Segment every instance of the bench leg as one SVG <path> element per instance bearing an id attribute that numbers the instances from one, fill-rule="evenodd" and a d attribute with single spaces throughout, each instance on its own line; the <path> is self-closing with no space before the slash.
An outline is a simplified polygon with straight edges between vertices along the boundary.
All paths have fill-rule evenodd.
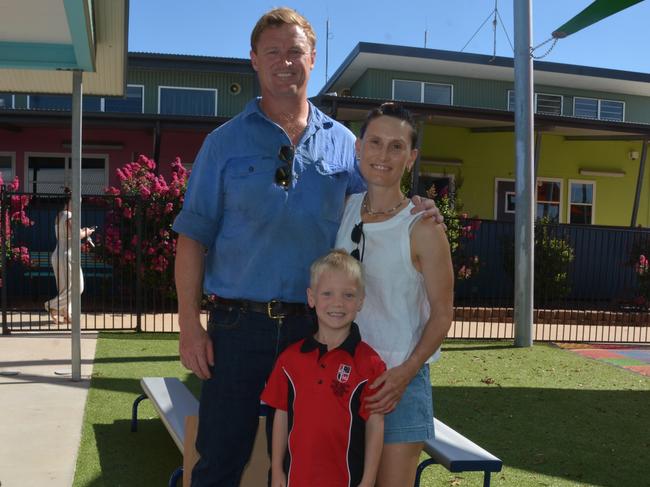
<path id="1" fill-rule="evenodd" d="M 181 466 L 176 469 L 171 475 L 169 480 L 168 487 L 177 487 L 178 480 L 182 479 L 183 473 L 183 467 Z"/>
<path id="2" fill-rule="evenodd" d="M 421 476 L 425 468 L 431 465 L 436 464 L 436 461 L 431 458 L 422 461 L 417 467 L 415 480 L 414 487 L 419 487 L 421 479 Z"/>
<path id="3" fill-rule="evenodd" d="M 490 482 L 491 472 L 487 471 L 485 472 L 484 473 L 484 482 L 483 486 L 485 487 L 489 487 L 490 486 Z"/>
<path id="4" fill-rule="evenodd" d="M 133 404 L 132 408 L 131 431 L 132 432 L 137 432 L 137 416 L 138 406 L 141 401 L 148 398 L 145 394 L 141 394 L 138 398 L 136 398 Z"/>

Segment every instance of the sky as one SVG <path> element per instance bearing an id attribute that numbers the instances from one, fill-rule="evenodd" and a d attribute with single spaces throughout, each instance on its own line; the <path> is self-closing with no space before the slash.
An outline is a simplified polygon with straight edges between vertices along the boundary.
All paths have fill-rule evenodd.
<path id="1" fill-rule="evenodd" d="M 425 47 L 425 31 L 428 48 L 456 51 L 470 52 L 493 55 L 495 38 L 492 23 L 495 0 L 305 0 L 281 3 L 258 0 L 130 0 L 129 37 L 129 51 L 248 58 L 250 49 L 250 32 L 261 15 L 273 7 L 285 5 L 296 9 L 310 21 L 317 34 L 317 57 L 309 88 L 309 96 L 317 94 L 326 82 L 326 74 L 331 77 L 359 41 L 408 46 Z M 559 41 L 554 48 L 543 60 L 555 62 L 650 73 L 650 0 L 646 0 Z M 552 32 L 590 4 L 593 0 L 532 0 L 532 45 L 536 46 L 550 38 Z M 514 56 L 508 38 L 514 43 L 513 0 L 496 2 L 499 15 L 496 36 L 496 55 L 510 57 Z M 548 43 L 535 53 L 541 55 L 548 49 Z M 325 39 L 329 20 L 329 43 Z"/>

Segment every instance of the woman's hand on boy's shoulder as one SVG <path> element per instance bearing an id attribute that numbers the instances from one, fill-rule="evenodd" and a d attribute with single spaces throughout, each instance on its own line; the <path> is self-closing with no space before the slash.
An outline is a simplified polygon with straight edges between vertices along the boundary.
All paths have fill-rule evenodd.
<path id="1" fill-rule="evenodd" d="M 366 398 L 366 406 L 369 413 L 387 414 L 395 409 L 408 385 L 414 376 L 406 366 L 403 364 L 396 367 L 389 369 L 377 378 L 370 386 L 371 390 L 378 390 L 376 393 Z"/>

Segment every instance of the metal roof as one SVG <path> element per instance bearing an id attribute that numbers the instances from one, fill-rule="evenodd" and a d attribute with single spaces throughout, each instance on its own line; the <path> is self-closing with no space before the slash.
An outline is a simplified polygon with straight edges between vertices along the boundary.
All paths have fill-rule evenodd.
<path id="1" fill-rule="evenodd" d="M 338 92 L 345 88 L 349 88 L 369 69 L 374 69 L 420 73 L 429 73 L 470 78 L 510 81 L 514 81 L 513 59 L 506 57 L 402 46 L 359 42 L 319 93 Z M 534 76 L 536 84 L 578 89 L 644 96 L 650 96 L 650 74 L 594 67 L 539 61 L 534 61 Z"/>
<path id="2" fill-rule="evenodd" d="M 0 92 L 70 94 L 72 87 L 72 70 L 82 70 L 84 95 L 123 96 L 126 84 L 126 62 L 128 35 L 128 0 L 2 0 L 2 14 L 0 18 Z"/>

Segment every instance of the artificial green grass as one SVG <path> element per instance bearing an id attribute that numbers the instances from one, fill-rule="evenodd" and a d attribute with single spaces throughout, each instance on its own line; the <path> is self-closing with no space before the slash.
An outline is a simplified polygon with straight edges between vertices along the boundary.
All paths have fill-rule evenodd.
<path id="1" fill-rule="evenodd" d="M 445 344 L 442 359 L 432 367 L 434 406 L 437 417 L 503 460 L 504 470 L 492 476 L 492 486 L 650 486 L 650 407 L 650 379 L 549 345 L 536 345 L 532 348 L 516 349 L 508 342 L 464 342 L 450 341 Z M 177 376 L 198 394 L 199 382 L 182 368 L 178 360 L 176 334 L 133 334 L 101 333 L 98 342 L 92 382 L 88 396 L 74 486 L 165 486 L 170 474 L 183 460 L 148 400 L 140 404 L 139 432 L 130 433 L 131 402 L 141 393 L 139 379 L 144 376 Z M 438 465 L 426 469 L 422 486 L 482 486 L 482 473 L 451 474 Z"/>

